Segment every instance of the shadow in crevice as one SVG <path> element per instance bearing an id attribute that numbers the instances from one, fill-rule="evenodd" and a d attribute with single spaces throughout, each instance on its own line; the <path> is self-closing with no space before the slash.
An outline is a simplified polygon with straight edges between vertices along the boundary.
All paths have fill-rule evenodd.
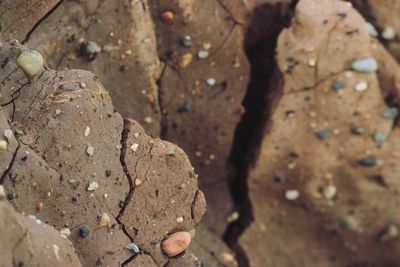
<path id="1" fill-rule="evenodd" d="M 289 26 L 293 11 L 297 1 L 293 1 L 289 3 L 265 4 L 255 8 L 252 14 L 246 33 L 244 45 L 245 52 L 251 66 L 251 76 L 245 97 L 243 101 L 243 105 L 246 111 L 236 129 L 232 148 L 229 161 L 233 171 L 230 177 L 230 187 L 233 200 L 234 200 L 235 208 L 240 214 L 239 219 L 229 224 L 224 234 L 224 240 L 235 252 L 239 266 L 248 267 L 250 262 L 246 254 L 238 243 L 238 239 L 253 220 L 253 214 L 252 207 L 248 192 L 247 178 L 250 170 L 253 166 L 258 156 L 263 136 L 272 113 L 274 104 L 281 95 L 280 88 L 281 77 L 275 66 L 275 50 L 278 37 L 282 29 Z"/>

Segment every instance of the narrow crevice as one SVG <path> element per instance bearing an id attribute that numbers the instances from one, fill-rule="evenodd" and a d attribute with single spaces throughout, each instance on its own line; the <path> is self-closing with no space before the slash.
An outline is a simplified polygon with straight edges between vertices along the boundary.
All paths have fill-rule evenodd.
<path id="1" fill-rule="evenodd" d="M 51 9 L 40 19 L 35 23 L 31 29 L 26 35 L 23 41 L 22 40 L 22 44 L 24 44 L 29 41 L 30 37 L 35 30 L 39 27 L 41 23 L 45 20 L 56 11 L 58 7 L 62 4 L 64 0 L 60 0 L 54 5 L 52 9 Z"/>
<path id="2" fill-rule="evenodd" d="M 230 178 L 230 188 L 236 211 L 240 214 L 239 219 L 229 224 L 223 236 L 224 240 L 235 253 L 239 266 L 246 267 L 250 266 L 248 257 L 243 249 L 238 242 L 240 237 L 253 221 L 254 217 L 252 208 L 252 204 L 250 200 L 247 181 L 249 173 L 257 158 L 261 146 L 262 138 L 273 110 L 274 104 L 282 94 L 279 83 L 281 80 L 280 73 L 277 71 L 275 61 L 275 50 L 278 36 L 282 29 L 289 26 L 293 11 L 297 1 L 293 1 L 289 4 L 280 3 L 278 4 L 265 4 L 255 8 L 252 13 L 245 37 L 244 48 L 247 57 L 251 66 L 251 72 L 250 79 L 244 99 L 242 103 L 246 111 L 238 125 L 235 131 L 234 140 L 230 155 L 229 162 L 233 167 L 233 173 Z"/>
<path id="3" fill-rule="evenodd" d="M 129 185 L 129 190 L 128 194 L 125 199 L 124 203 L 117 217 L 115 218 L 119 224 L 122 228 L 123 232 L 128 236 L 131 241 L 133 241 L 132 237 L 129 234 L 125 226 L 121 221 L 120 219 L 121 217 L 124 213 L 126 208 L 129 204 L 132 198 L 133 192 L 134 191 L 133 180 L 128 170 L 125 160 L 127 145 L 128 133 L 129 135 L 130 130 L 127 126 L 127 124 L 125 120 L 124 123 L 123 130 L 121 134 L 121 145 L 120 162 L 122 167 L 125 174 L 128 179 Z"/>
<path id="4" fill-rule="evenodd" d="M 158 99 L 158 103 L 161 115 L 160 128 L 160 138 L 164 140 L 167 134 L 168 120 L 168 115 L 164 107 L 163 96 L 162 84 L 162 80 L 166 71 L 167 67 L 167 63 L 166 61 L 162 61 L 160 60 L 163 64 L 161 72 L 159 77 L 156 81 L 156 83 L 158 91 L 157 95 Z"/>

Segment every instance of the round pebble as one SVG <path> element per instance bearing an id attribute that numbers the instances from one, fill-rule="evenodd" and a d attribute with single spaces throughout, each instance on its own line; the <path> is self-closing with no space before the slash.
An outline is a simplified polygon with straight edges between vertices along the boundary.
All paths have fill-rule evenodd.
<path id="1" fill-rule="evenodd" d="M 386 119 L 394 119 L 399 115 L 399 111 L 398 108 L 394 107 L 390 107 L 388 108 L 382 113 L 382 117 Z"/>
<path id="2" fill-rule="evenodd" d="M 43 202 L 38 202 L 36 205 L 36 209 L 39 211 L 41 211 L 42 210 L 44 206 Z"/>
<path id="3" fill-rule="evenodd" d="M 336 81 L 336 82 L 332 84 L 331 89 L 335 91 L 343 90 L 345 87 L 345 83 L 342 81 Z"/>
<path id="4" fill-rule="evenodd" d="M 387 138 L 385 133 L 381 132 L 375 132 L 373 136 L 374 141 L 380 143 L 384 142 L 386 139 Z"/>
<path id="5" fill-rule="evenodd" d="M 31 50 L 33 51 L 25 51 L 20 54 L 17 59 L 17 63 L 22 70 L 31 78 L 35 76 L 41 72 L 43 68 L 44 60 L 42 56 L 39 52 L 35 51 Z"/>
<path id="6" fill-rule="evenodd" d="M 92 55 L 100 52 L 101 50 L 100 46 L 95 42 L 93 41 L 89 41 L 86 45 L 86 53 L 90 55 Z"/>
<path id="7" fill-rule="evenodd" d="M 372 72 L 376 72 L 378 69 L 378 64 L 374 57 L 367 57 L 366 58 L 362 58 L 354 61 L 352 62 L 351 66 L 354 71 L 366 73 Z"/>
<path id="8" fill-rule="evenodd" d="M 342 221 L 342 224 L 344 227 L 346 229 L 353 232 L 360 232 L 361 230 L 361 228 L 357 220 L 354 216 L 348 215 L 349 216 L 345 216 Z"/>
<path id="9" fill-rule="evenodd" d="M 88 228 L 86 227 L 82 227 L 81 229 L 80 227 L 79 233 L 82 238 L 84 238 L 88 236 L 90 232 Z"/>
<path id="10" fill-rule="evenodd" d="M 375 157 L 371 156 L 366 156 L 368 157 L 364 157 L 357 160 L 357 163 L 362 166 L 367 167 L 371 167 L 376 165 L 377 163 L 377 161 Z"/>
<path id="11" fill-rule="evenodd" d="M 209 52 L 205 50 L 200 50 L 202 51 L 199 51 L 197 55 L 199 59 L 204 59 L 208 58 L 209 54 Z"/>
<path id="12" fill-rule="evenodd" d="M 179 62 L 179 67 L 182 68 L 182 69 L 187 67 L 192 61 L 193 56 L 192 55 L 191 53 L 186 53 L 184 54 L 183 54 Z"/>
<path id="13" fill-rule="evenodd" d="M 176 233 L 169 235 L 168 238 L 161 243 L 161 248 L 164 253 L 169 257 L 173 257 L 181 253 L 186 250 L 186 249 L 189 245 L 191 241 L 191 236 L 189 232 L 176 232 Z"/>
<path id="14" fill-rule="evenodd" d="M 210 78 L 206 80 L 207 84 L 210 86 L 214 86 L 216 83 L 216 79 L 212 78 Z"/>
<path id="15" fill-rule="evenodd" d="M 364 81 L 357 83 L 354 88 L 357 92 L 362 92 L 367 90 L 368 88 L 368 84 Z"/>
<path id="16" fill-rule="evenodd" d="M 161 15 L 161 19 L 166 22 L 172 21 L 174 18 L 174 13 L 170 11 L 164 11 Z"/>
<path id="17" fill-rule="evenodd" d="M 394 39 L 396 35 L 395 31 L 392 27 L 388 26 L 389 27 L 386 27 L 383 31 L 381 35 L 383 39 L 388 40 L 392 40 Z"/>
<path id="18" fill-rule="evenodd" d="M 140 252 L 140 250 L 138 246 L 134 243 L 129 243 L 126 247 L 129 251 L 135 254 L 139 254 Z"/>
<path id="19" fill-rule="evenodd" d="M 299 198 L 300 194 L 298 190 L 287 190 L 285 193 L 285 197 L 287 200 L 291 200 L 291 201 L 295 200 Z"/>

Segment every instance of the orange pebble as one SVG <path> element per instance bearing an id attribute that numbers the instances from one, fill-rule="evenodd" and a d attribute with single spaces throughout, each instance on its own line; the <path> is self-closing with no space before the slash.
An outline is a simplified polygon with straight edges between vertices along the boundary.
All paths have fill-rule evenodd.
<path id="1" fill-rule="evenodd" d="M 40 202 L 36 204 L 36 208 L 39 212 L 40 211 L 43 209 L 44 204 L 41 202 Z"/>
<path id="2" fill-rule="evenodd" d="M 167 239 L 162 242 L 161 247 L 164 253 L 169 257 L 173 257 L 183 252 L 189 245 L 191 241 L 191 236 L 189 232 L 177 232 L 175 233 L 170 235 Z"/>
<path id="3" fill-rule="evenodd" d="M 174 18 L 174 13 L 170 11 L 166 11 L 162 13 L 161 18 L 164 21 L 169 22 L 167 21 L 172 21 Z"/>

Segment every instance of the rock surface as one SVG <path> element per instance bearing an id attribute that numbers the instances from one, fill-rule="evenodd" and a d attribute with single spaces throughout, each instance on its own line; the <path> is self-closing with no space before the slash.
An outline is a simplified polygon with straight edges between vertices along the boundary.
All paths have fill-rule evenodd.
<path id="1" fill-rule="evenodd" d="M 267 89 L 272 100 L 265 105 L 271 115 L 268 119 L 259 157 L 249 176 L 249 193 L 254 213 L 254 221 L 240 239 L 240 244 L 247 254 L 251 266 L 396 266 L 399 258 L 396 252 L 399 244 L 395 241 L 385 244 L 379 242 L 379 236 L 390 224 L 399 225 L 400 219 L 395 208 L 399 204 L 397 175 L 399 154 L 395 151 L 399 138 L 395 120 L 383 117 L 382 113 L 397 102 L 396 96 L 393 103 L 385 103 L 386 96 L 399 94 L 396 86 L 386 88 L 385 84 L 395 84 L 398 68 L 388 54 L 371 38 L 364 20 L 349 4 L 341 1 L 319 0 L 302 0 L 298 3 L 291 27 L 282 31 L 278 41 L 276 61 L 279 79 Z M 378 62 L 378 74 L 374 72 L 363 73 L 352 71 L 351 64 L 354 60 L 373 56 Z M 372 136 L 378 131 L 389 137 L 382 143 L 377 143 Z M 363 128 L 362 135 L 351 132 L 354 127 Z M 367 89 L 359 91 L 357 85 L 362 82 L 367 84 Z M 297 197 L 288 199 L 287 192 L 298 192 Z M 321 138 L 320 132 L 328 133 Z M 339 81 L 344 85 L 336 86 Z"/>

